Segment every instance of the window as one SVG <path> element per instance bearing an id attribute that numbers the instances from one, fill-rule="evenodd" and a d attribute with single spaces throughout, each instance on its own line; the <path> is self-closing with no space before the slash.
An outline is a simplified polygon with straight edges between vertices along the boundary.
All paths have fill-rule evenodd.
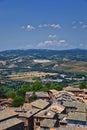
<path id="1" fill-rule="evenodd" d="M 36 122 L 36 125 L 39 126 L 40 126 L 40 122 Z"/>

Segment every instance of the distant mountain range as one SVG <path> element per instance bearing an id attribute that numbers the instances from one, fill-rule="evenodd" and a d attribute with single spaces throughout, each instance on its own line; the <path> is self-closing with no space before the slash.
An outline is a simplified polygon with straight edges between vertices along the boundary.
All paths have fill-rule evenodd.
<path id="1" fill-rule="evenodd" d="M 5 58 L 6 56 L 6 58 L 10 56 L 32 56 L 40 58 L 44 59 L 42 58 L 49 59 L 61 59 L 66 58 L 71 60 L 82 61 L 87 61 L 87 50 L 78 49 L 77 47 L 77 49 L 65 50 L 47 50 L 41 49 L 43 50 L 38 49 L 34 49 L 20 50 L 9 50 L 0 52 L 0 59 Z"/>

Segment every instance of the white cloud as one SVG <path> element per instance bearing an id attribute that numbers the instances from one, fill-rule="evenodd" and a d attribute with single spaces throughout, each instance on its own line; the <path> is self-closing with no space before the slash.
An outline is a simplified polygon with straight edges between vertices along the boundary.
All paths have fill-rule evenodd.
<path id="1" fill-rule="evenodd" d="M 72 29 L 78 29 L 76 28 L 86 29 L 87 27 L 87 23 L 85 21 L 81 21 L 77 20 L 78 21 L 73 21 L 72 24 Z"/>
<path id="2" fill-rule="evenodd" d="M 73 29 L 77 29 L 77 26 L 72 26 Z"/>
<path id="3" fill-rule="evenodd" d="M 40 28 L 49 27 L 50 27 L 50 24 L 41 24 L 37 26 Z"/>
<path id="4" fill-rule="evenodd" d="M 20 28 L 30 31 L 35 29 L 35 27 L 31 25 L 26 25 L 28 26 L 23 26 Z"/>
<path id="5" fill-rule="evenodd" d="M 86 29 L 87 28 L 87 24 L 83 24 L 82 27 L 84 29 Z"/>
<path id="6" fill-rule="evenodd" d="M 46 46 L 53 45 L 55 41 L 48 40 L 46 41 L 40 42 L 38 45 L 38 47 L 42 47 Z"/>
<path id="7" fill-rule="evenodd" d="M 54 34 L 51 34 L 47 37 L 52 38 L 54 38 L 58 35 Z"/>
<path id="8" fill-rule="evenodd" d="M 38 43 L 37 47 L 40 48 L 52 48 L 50 47 L 54 48 L 62 46 L 65 42 L 65 40 L 48 40 Z"/>
<path id="9" fill-rule="evenodd" d="M 35 28 L 35 27 L 31 25 L 27 25 L 26 29 L 29 31 L 36 29 Z"/>
<path id="10" fill-rule="evenodd" d="M 60 24 L 51 24 L 50 26 L 53 28 L 59 28 L 60 29 L 61 28 Z"/>
<path id="11" fill-rule="evenodd" d="M 60 45 L 61 44 L 64 44 L 65 42 L 65 40 L 59 40 Z"/>
<path id="12" fill-rule="evenodd" d="M 25 26 L 20 27 L 23 29 L 25 29 Z"/>
<path id="13" fill-rule="evenodd" d="M 59 24 L 41 24 L 37 26 L 40 28 L 46 28 L 47 27 L 56 28 L 60 29 L 61 27 L 61 25 Z"/>
<path id="14" fill-rule="evenodd" d="M 75 25 L 77 22 L 78 21 L 72 21 L 72 25 Z"/>
<path id="15" fill-rule="evenodd" d="M 41 24 L 35 27 L 29 24 L 25 26 L 22 26 L 21 28 L 29 31 L 34 30 L 38 28 L 49 28 L 60 29 L 61 27 L 61 25 L 59 24 Z"/>
<path id="16" fill-rule="evenodd" d="M 83 21 L 79 21 L 79 23 L 81 26 L 84 22 Z"/>

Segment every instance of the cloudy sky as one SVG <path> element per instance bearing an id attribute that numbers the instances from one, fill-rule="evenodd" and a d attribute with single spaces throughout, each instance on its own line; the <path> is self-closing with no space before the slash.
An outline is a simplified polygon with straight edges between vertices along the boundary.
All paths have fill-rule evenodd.
<path id="1" fill-rule="evenodd" d="M 0 0 L 0 51 L 4 50 L 15 49 L 55 49 L 59 50 L 70 49 L 78 48 L 87 49 L 87 0 Z"/>

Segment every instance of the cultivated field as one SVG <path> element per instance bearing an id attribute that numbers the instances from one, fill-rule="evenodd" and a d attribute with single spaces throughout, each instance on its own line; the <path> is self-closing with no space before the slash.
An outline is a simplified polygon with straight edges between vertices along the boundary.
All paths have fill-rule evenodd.
<path id="1" fill-rule="evenodd" d="M 35 71 L 33 72 L 28 72 L 22 73 L 14 74 L 7 76 L 9 79 L 13 80 L 17 80 L 29 82 L 34 82 L 37 81 L 33 78 L 37 77 L 41 77 L 40 78 L 45 76 L 48 75 L 53 76 L 58 74 L 56 73 L 50 73 L 40 72 L 36 71 L 38 72 Z"/>
<path id="2" fill-rule="evenodd" d="M 81 62 L 83 61 L 79 62 L 81 61 L 76 62 L 75 60 L 75 62 L 73 61 L 65 63 L 59 65 L 59 66 L 56 67 L 56 70 L 62 70 L 74 72 L 87 72 L 87 62 Z"/>

